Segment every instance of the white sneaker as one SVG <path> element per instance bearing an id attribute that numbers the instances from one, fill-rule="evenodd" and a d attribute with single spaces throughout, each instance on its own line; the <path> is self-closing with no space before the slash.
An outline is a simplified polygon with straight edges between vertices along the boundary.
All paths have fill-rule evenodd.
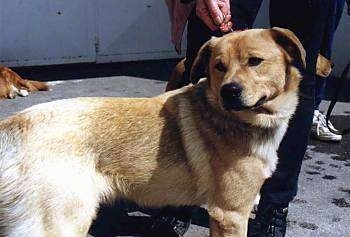
<path id="1" fill-rule="evenodd" d="M 320 110 L 315 110 L 314 112 L 313 121 L 311 129 L 311 133 L 313 137 L 319 140 L 326 141 L 339 141 L 342 139 L 342 135 L 339 135 L 334 133 L 329 130 L 326 124 L 326 116 L 319 111 Z M 334 127 L 329 120 L 329 127 L 337 131 Z"/>

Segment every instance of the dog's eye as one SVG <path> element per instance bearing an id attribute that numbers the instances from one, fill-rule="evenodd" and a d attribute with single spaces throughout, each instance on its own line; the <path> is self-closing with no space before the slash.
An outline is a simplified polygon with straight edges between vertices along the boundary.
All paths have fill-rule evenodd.
<path id="1" fill-rule="evenodd" d="M 248 60 L 248 65 L 251 66 L 258 66 L 263 60 L 264 62 L 264 59 L 256 57 L 250 57 Z"/>
<path id="2" fill-rule="evenodd" d="M 220 71 L 221 72 L 227 72 L 227 67 L 221 62 L 217 62 L 215 65 L 216 70 Z"/>

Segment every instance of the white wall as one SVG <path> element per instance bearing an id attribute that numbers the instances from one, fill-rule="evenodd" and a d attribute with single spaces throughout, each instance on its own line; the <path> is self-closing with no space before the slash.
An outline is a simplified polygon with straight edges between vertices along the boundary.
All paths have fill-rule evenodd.
<path id="1" fill-rule="evenodd" d="M 94 37 L 93 4 L 93 0 L 61 0 L 57 1 L 53 0 L 37 0 L 33 1 L 21 0 L 0 0 L 0 63 L 11 66 L 17 66 L 38 65 L 56 63 L 89 62 L 95 60 Z"/>
<path id="2" fill-rule="evenodd" d="M 170 58 L 177 56 L 170 41 L 170 29 L 167 9 L 163 0 L 80 0 L 0 0 L 0 63 L 9 66 L 25 66 L 85 62 L 108 62 L 153 59 Z"/>
<path id="3" fill-rule="evenodd" d="M 346 9 L 344 9 L 343 15 L 337 31 L 335 36 L 335 40 L 333 48 L 333 56 L 332 60 L 335 64 L 334 71 L 336 75 L 340 75 L 343 69 L 349 61 L 350 59 L 350 16 L 346 14 Z"/>

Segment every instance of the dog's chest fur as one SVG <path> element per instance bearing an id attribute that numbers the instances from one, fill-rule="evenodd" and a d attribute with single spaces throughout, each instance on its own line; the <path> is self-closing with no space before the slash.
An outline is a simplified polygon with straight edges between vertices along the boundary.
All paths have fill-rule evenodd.
<path id="1" fill-rule="evenodd" d="M 211 169 L 207 167 L 206 169 L 202 166 L 198 167 L 198 159 L 205 159 L 207 161 L 220 160 L 229 165 L 240 159 L 243 160 L 248 157 L 253 157 L 262 162 L 261 169 L 262 175 L 264 179 L 270 177 L 275 169 L 278 159 L 277 154 L 277 150 L 287 128 L 287 121 L 282 120 L 278 127 L 264 128 L 250 125 L 241 121 L 236 118 L 223 114 L 214 107 L 211 106 L 203 89 L 199 88 L 195 93 L 190 94 L 187 98 L 184 96 L 179 99 L 179 103 L 187 104 L 184 106 L 180 106 L 179 115 L 179 126 L 181 129 L 183 142 L 185 145 L 185 150 L 188 158 L 193 164 L 198 173 L 210 173 Z M 202 182 L 209 182 L 204 177 Z M 202 155 L 198 158 L 198 154 Z"/>

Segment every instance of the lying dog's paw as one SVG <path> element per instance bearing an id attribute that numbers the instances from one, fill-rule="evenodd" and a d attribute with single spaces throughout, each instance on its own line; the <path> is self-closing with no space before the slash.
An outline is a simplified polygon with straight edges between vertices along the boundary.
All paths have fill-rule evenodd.
<path id="1" fill-rule="evenodd" d="M 18 90 L 17 94 L 20 96 L 25 97 L 29 95 L 29 92 L 28 91 L 24 89 L 19 89 L 21 90 Z"/>
<path id="2" fill-rule="evenodd" d="M 17 93 L 13 91 L 10 91 L 7 97 L 10 99 L 14 99 L 17 95 Z"/>
<path id="3" fill-rule="evenodd" d="M 9 91 L 8 92 L 8 96 L 6 96 L 10 99 L 13 99 L 17 96 L 19 92 L 18 87 L 17 89 L 14 85 L 10 85 Z"/>

